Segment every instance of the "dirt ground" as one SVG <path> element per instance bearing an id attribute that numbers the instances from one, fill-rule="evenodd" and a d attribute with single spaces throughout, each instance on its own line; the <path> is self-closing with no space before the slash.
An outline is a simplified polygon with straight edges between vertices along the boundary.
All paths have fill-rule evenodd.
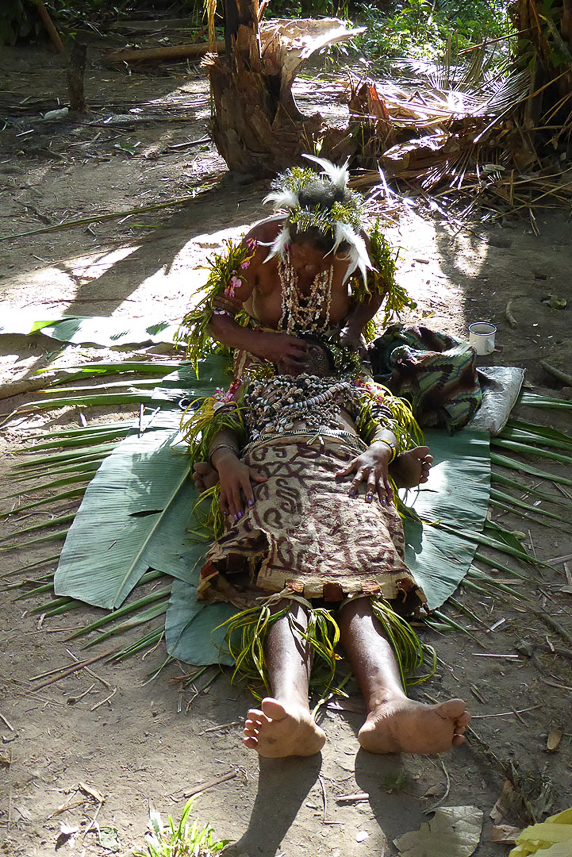
<path id="1" fill-rule="evenodd" d="M 178 816 L 188 792 L 215 781 L 195 803 L 196 815 L 236 845 L 232 852 L 252 857 L 395 854 L 394 837 L 418 828 L 434 805 L 479 807 L 485 818 L 477 857 L 502 857 L 509 846 L 491 841 L 492 813 L 510 765 L 537 818 L 570 806 L 572 579 L 563 559 L 572 555 L 571 535 L 503 514 L 502 525 L 525 533 L 529 549 L 553 567 L 534 571 L 537 580 L 512 587 L 533 597 L 544 619 L 520 603 L 465 589 L 458 598 L 482 619 L 478 624 L 462 617 L 485 648 L 463 634 L 448 634 L 435 640 L 442 662 L 436 676 L 412 694 L 419 699 L 462 696 L 474 715 L 472 735 L 465 746 L 440 758 L 376 757 L 359 752 L 355 735 L 363 717 L 355 689 L 343 710 L 335 703 L 320 715 L 329 740 L 320 756 L 311 759 L 263 760 L 241 746 L 240 734 L 250 696 L 222 674 L 202 692 L 213 669 L 189 688 L 181 685 L 189 667 L 172 663 L 151 683 L 145 680 L 165 660 L 164 646 L 115 666 L 103 661 L 37 691 L 30 679 L 84 656 L 78 642 L 65 643 L 69 632 L 100 612 L 87 607 L 45 621 L 31 610 L 50 596 L 20 601 L 7 589 L 0 605 L 0 842 L 10 857 L 40 857 L 60 849 L 63 855 L 127 854 L 142 844 L 150 806 Z M 227 168 L 206 139 L 210 102 L 201 70 L 180 65 L 128 72 L 105 69 L 97 44 L 90 48 L 86 86 L 91 112 L 82 118 L 47 122 L 40 115 L 66 101 L 65 74 L 61 59 L 43 48 L 7 49 L 0 56 L 0 282 L 2 314 L 23 309 L 35 320 L 70 314 L 178 321 L 206 273 L 195 267 L 227 237 L 239 234 L 265 213 L 261 203 L 267 184 L 243 185 L 221 180 Z M 569 395 L 539 364 L 543 359 L 570 373 L 572 366 L 571 305 L 572 226 L 564 209 L 538 215 L 540 236 L 533 235 L 528 221 L 509 217 L 488 230 L 433 218 L 419 199 L 377 206 L 392 240 L 402 246 L 399 279 L 419 304 L 406 319 L 463 337 L 471 320 L 492 320 L 498 327 L 499 351 L 480 362 L 525 367 L 527 383 L 537 391 Z M 59 366 L 91 359 L 95 351 L 37 336 L 0 335 L 0 384 L 30 380 L 35 370 L 56 359 Z M 10 492 L 10 463 L 30 427 L 78 424 L 75 409 L 7 423 L 0 439 L 3 497 Z M 316 81 L 302 80 L 296 93 L 302 106 L 343 122 L 342 74 L 329 74 Z M 41 234 L 18 236 L 44 226 L 195 196 L 187 204 Z M 39 556 L 30 549 L 2 555 L 0 570 L 7 575 Z M 566 428 L 566 414 L 520 409 L 526 419 Z M 24 522 L 15 514 L 4 519 L 3 534 L 16 533 Z M 557 750 L 547 753 L 547 736 L 558 729 L 563 733 Z M 25 400 L 21 395 L 2 400 L 4 415 Z M 522 826 L 525 816 L 513 808 L 503 822 Z M 59 837 L 61 824 L 79 828 L 74 838 Z M 550 307 L 549 296 L 568 299 L 566 310 Z M 569 465 L 547 462 L 545 468 L 572 475 Z M 504 315 L 508 301 L 518 326 L 512 329 Z M 91 408 L 84 415 L 95 422 L 103 413 Z M 3 512 L 10 512 L 13 500 L 3 500 Z M 553 629 L 555 619 L 568 635 Z"/>

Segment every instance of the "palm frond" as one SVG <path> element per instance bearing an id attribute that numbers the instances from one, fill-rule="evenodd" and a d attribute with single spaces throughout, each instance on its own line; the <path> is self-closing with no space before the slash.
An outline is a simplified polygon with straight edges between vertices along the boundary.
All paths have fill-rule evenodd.
<path id="1" fill-rule="evenodd" d="M 87 649 L 111 637 L 125 632 L 148 622 L 166 613 L 168 606 L 168 597 L 171 590 L 167 590 L 162 593 L 168 595 L 163 601 L 150 607 L 142 612 L 138 612 L 136 616 L 108 630 L 101 634 L 95 639 L 86 643 L 82 649 Z"/>
<path id="2" fill-rule="evenodd" d="M 491 471 L 491 483 L 501 485 L 522 492 L 523 495 L 531 495 L 554 505 L 566 507 L 570 506 L 570 503 L 563 500 L 561 496 L 556 497 L 538 489 L 536 486 L 530 486 L 509 477 L 497 471 Z"/>
<path id="3" fill-rule="evenodd" d="M 572 436 L 551 427 L 533 423 L 515 418 L 511 416 L 507 422 L 506 427 L 508 429 L 514 428 L 515 429 L 533 433 L 541 436 L 559 441 L 565 444 L 572 444 Z"/>
<path id="4" fill-rule="evenodd" d="M 510 458 L 495 452 L 491 451 L 491 462 L 496 465 L 515 470 L 550 481 L 572 486 L 572 480 L 565 477 L 560 474 L 555 474 L 541 470 L 525 463 L 517 459 Z"/>
<path id="5" fill-rule="evenodd" d="M 572 464 L 572 457 L 553 452 L 552 451 L 536 447 L 532 447 L 528 444 L 512 441 L 498 437 L 491 438 L 491 445 L 502 449 L 506 449 L 528 456 L 536 456 L 567 464 Z"/>
<path id="6" fill-rule="evenodd" d="M 169 596 L 171 591 L 170 588 L 157 591 L 131 602 L 116 610 L 109 613 L 86 626 L 78 630 L 67 638 L 70 640 L 90 633 L 103 627 L 109 623 L 139 610 Z M 142 586 L 147 583 L 164 577 L 163 572 L 152 571 L 145 573 L 138 584 Z"/>
<path id="7" fill-rule="evenodd" d="M 559 409 L 568 410 L 572 409 L 572 401 L 560 399 L 554 397 L 550 397 L 537 394 L 524 390 L 519 397 L 519 403 L 528 407 L 537 407 L 545 409 Z"/>
<path id="8" fill-rule="evenodd" d="M 69 499 L 81 496 L 85 493 L 85 487 L 70 489 L 70 490 L 53 494 L 48 497 L 22 505 L 18 505 L 12 512 L 3 513 L 0 518 L 4 518 L 48 504 L 52 505 L 64 499 Z"/>

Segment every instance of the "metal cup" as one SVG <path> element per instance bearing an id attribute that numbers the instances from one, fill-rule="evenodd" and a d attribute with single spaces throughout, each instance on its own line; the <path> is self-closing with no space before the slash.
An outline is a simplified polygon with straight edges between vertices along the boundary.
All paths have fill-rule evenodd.
<path id="1" fill-rule="evenodd" d="M 482 356 L 492 353 L 495 347 L 495 335 L 497 330 L 496 326 L 490 323 L 481 321 L 472 323 L 469 327 L 469 343 L 474 349 L 477 355 Z"/>

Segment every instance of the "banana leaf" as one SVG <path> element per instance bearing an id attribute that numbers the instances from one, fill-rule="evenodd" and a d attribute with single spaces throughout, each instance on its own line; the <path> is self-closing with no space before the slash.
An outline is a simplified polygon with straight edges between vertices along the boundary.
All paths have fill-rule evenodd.
<path id="1" fill-rule="evenodd" d="M 173 585 L 165 625 L 165 639 L 167 650 L 170 655 L 183 661 L 200 666 L 217 663 L 231 665 L 233 661 L 224 643 L 225 630 L 219 626 L 238 612 L 232 605 L 222 603 L 209 605 L 196 599 L 196 586 L 177 580 Z"/>
<path id="2" fill-rule="evenodd" d="M 140 435 L 135 432 L 122 441 L 104 461 L 90 485 L 66 540 L 55 578 L 55 593 L 80 599 L 94 605 L 111 609 L 119 607 L 149 567 L 188 580 L 206 546 L 192 541 L 185 531 L 191 522 L 196 493 L 189 476 L 189 458 L 182 452 L 172 448 L 178 434 L 181 412 L 176 404 L 182 396 L 197 398 L 226 383 L 225 359 L 215 355 L 202 362 L 200 380 L 188 366 L 168 375 L 166 381 L 180 385 L 175 390 L 165 387 L 157 388 L 153 394 L 153 404 L 163 406 L 154 423 L 154 430 Z"/>
<path id="3" fill-rule="evenodd" d="M 405 541 L 405 561 L 427 596 L 429 607 L 433 609 L 443 604 L 456 588 L 472 562 L 477 545 L 468 541 L 463 535 L 467 530 L 480 531 L 485 523 L 488 504 L 490 479 L 489 434 L 465 430 L 450 437 L 440 430 L 425 431 L 425 439 L 434 458 L 429 482 L 418 491 L 410 492 L 404 496 L 405 504 L 411 505 L 419 520 L 406 517 L 404 521 Z M 451 528 L 446 531 L 424 523 L 431 519 L 448 522 Z"/>
<path id="4" fill-rule="evenodd" d="M 450 437 L 439 431 L 427 431 L 425 437 L 434 457 L 430 482 L 419 491 L 400 492 L 403 499 L 418 517 L 406 516 L 404 520 L 406 561 L 419 584 L 423 587 L 431 609 L 438 607 L 454 592 L 472 562 L 477 546 L 456 533 L 439 531 L 422 521 L 428 516 L 445 518 L 455 523 L 461 533 L 465 528 L 481 529 L 486 518 L 489 492 L 490 466 L 488 454 L 489 434 L 465 431 Z M 196 600 L 197 570 L 194 584 L 177 580 L 173 586 L 165 623 L 166 643 L 169 654 L 186 662 L 199 665 L 218 662 L 231 663 L 226 649 L 220 650 L 224 633 L 217 627 L 237 611 L 228 604 L 207 604 Z"/>
<path id="5" fill-rule="evenodd" d="M 188 364 L 182 365 L 153 390 L 149 407 L 162 406 L 152 430 L 137 435 L 137 424 L 104 461 L 86 493 L 85 499 L 67 538 L 56 575 L 56 594 L 113 609 L 119 606 L 150 567 L 174 577 L 165 624 L 166 641 L 169 654 L 191 663 L 204 664 L 218 662 L 224 633 L 218 626 L 237 611 L 228 604 L 209 605 L 196 600 L 196 582 L 206 544 L 191 540 L 192 510 L 196 501 L 195 489 L 188 477 L 188 458 L 171 447 L 177 437 L 180 414 L 177 401 L 185 396 L 189 401 L 211 393 L 215 387 L 228 385 L 224 358 L 214 355 L 201 365 L 199 381 Z M 404 496 L 417 516 L 405 519 L 406 561 L 425 591 L 431 608 L 439 607 L 452 594 L 472 562 L 480 538 L 486 543 L 504 544 L 500 534 L 482 536 L 489 496 L 490 464 L 488 435 L 464 430 L 451 438 L 438 431 L 428 431 L 426 436 L 435 460 L 429 484 Z M 150 645 L 161 637 L 159 629 L 141 641 L 141 646 Z M 513 426 L 525 433 L 529 427 Z M 437 520 L 444 529 L 429 524 Z"/>
<path id="6" fill-rule="evenodd" d="M 28 335 L 38 332 L 62 342 L 70 342 L 81 345 L 92 344 L 105 347 L 122 346 L 130 344 L 145 344 L 166 343 L 173 344 L 179 326 L 167 321 L 161 321 L 151 324 L 144 320 L 125 319 L 114 317 L 90 317 L 66 316 L 55 319 L 43 320 L 35 320 L 31 314 L 20 311 L 6 311 L 0 324 L 0 334 L 21 334 Z"/>

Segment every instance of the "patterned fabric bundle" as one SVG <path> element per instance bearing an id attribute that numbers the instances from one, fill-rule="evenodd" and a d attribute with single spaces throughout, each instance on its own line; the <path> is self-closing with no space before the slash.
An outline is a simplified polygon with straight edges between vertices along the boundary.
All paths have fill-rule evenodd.
<path id="1" fill-rule="evenodd" d="M 399 323 L 388 328 L 384 334 L 372 343 L 369 352 L 374 378 L 388 387 L 395 395 L 406 397 L 411 403 L 414 416 L 422 427 L 443 427 L 452 432 L 466 426 L 481 405 L 483 394 L 478 378 L 474 351 L 468 344 L 441 333 L 437 333 L 425 327 L 405 327 Z"/>

